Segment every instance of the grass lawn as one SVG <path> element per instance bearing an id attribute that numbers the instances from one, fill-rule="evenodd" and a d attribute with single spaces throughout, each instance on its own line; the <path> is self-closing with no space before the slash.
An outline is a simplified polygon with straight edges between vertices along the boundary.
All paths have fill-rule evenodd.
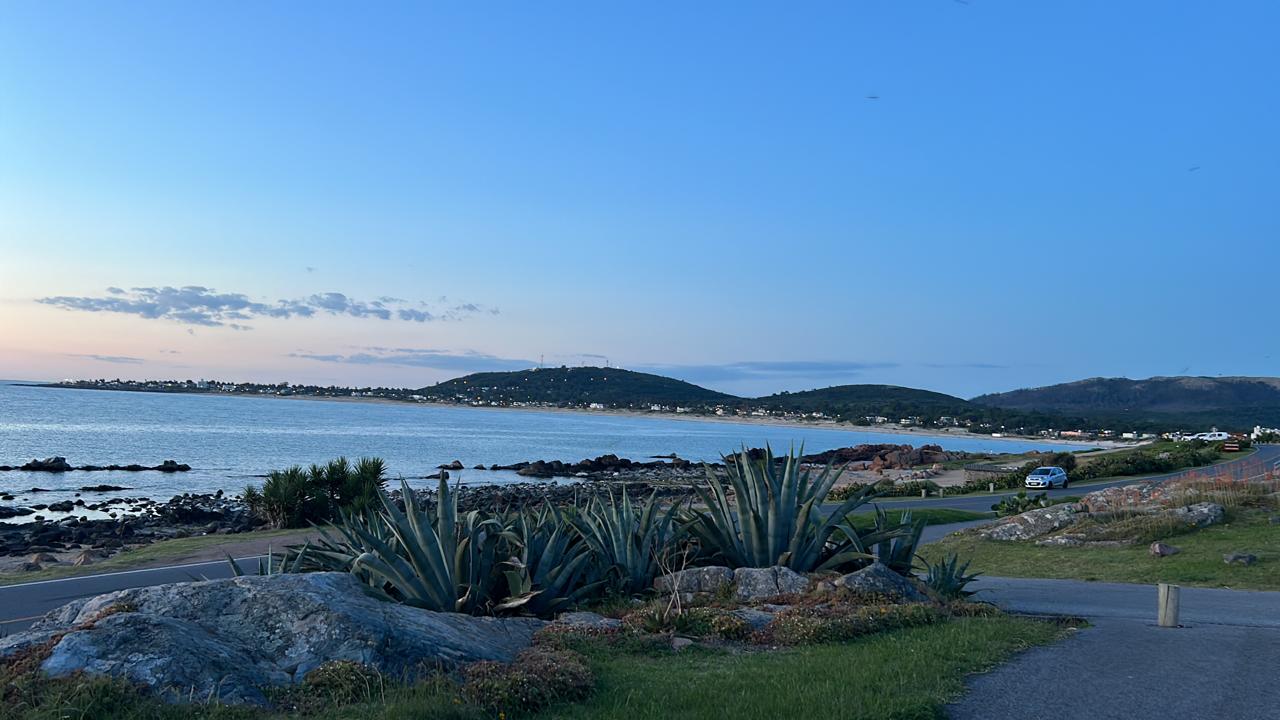
<path id="1" fill-rule="evenodd" d="M 1179 554 L 1163 558 L 1150 557 L 1147 545 L 1107 548 L 1069 547 L 1041 547 L 1033 544 L 983 540 L 971 533 L 955 535 L 923 548 L 920 554 L 931 561 L 954 552 L 964 559 L 972 559 L 970 569 L 997 576 L 1077 579 L 1095 581 L 1141 583 L 1167 582 L 1195 586 L 1269 590 L 1280 590 L 1280 526 L 1270 524 L 1268 511 L 1245 510 L 1236 512 L 1229 523 L 1167 538 L 1166 542 L 1182 549 Z M 1225 565 L 1223 555 L 1235 551 L 1254 553 L 1260 559 L 1253 566 Z"/>
<path id="2" fill-rule="evenodd" d="M 538 718 L 588 718 L 638 720 L 646 718 L 738 718 L 829 717 L 878 719 L 938 718 L 940 706 L 962 692 L 965 676 L 987 669 L 1021 649 L 1055 640 L 1062 630 L 1049 624 L 1016 617 L 959 620 L 875 636 L 851 643 L 742 654 L 699 652 L 662 657 L 595 654 L 589 657 L 597 678 L 597 694 L 582 703 L 550 709 Z"/>
<path id="3" fill-rule="evenodd" d="M 678 654 L 629 651 L 589 642 L 583 650 L 596 679 L 594 694 L 583 702 L 557 704 L 531 717 L 544 720 L 582 718 L 658 719 L 828 717 L 874 720 L 940 718 L 940 707 L 963 691 L 966 676 L 990 668 L 1022 649 L 1056 640 L 1064 631 L 1054 624 L 1023 618 L 1001 616 L 963 619 L 868 637 L 853 642 L 770 651 L 741 652 L 693 648 Z M 143 700 L 119 683 L 66 681 L 29 695 L 0 710 L 0 717 L 28 720 L 74 717 L 103 719 L 264 720 L 296 716 L 214 706 L 169 706 Z M 365 720 L 369 718 L 488 718 L 493 716 L 459 699 L 456 686 L 446 681 L 428 681 L 412 687 L 388 687 L 379 701 L 327 709 L 309 718 Z"/>
<path id="4" fill-rule="evenodd" d="M 261 546 L 261 550 L 250 553 L 265 552 L 269 543 L 274 550 L 283 549 L 285 545 L 298 543 L 314 531 L 296 530 L 262 531 L 224 535 L 205 535 L 161 541 L 125 550 L 107 559 L 85 566 L 76 566 L 69 564 L 49 566 L 40 571 L 0 573 L 0 585 L 5 585 L 127 570 L 173 563 L 196 562 L 224 559 L 224 555 L 216 548 L 223 547 L 239 557 L 244 548 Z"/>

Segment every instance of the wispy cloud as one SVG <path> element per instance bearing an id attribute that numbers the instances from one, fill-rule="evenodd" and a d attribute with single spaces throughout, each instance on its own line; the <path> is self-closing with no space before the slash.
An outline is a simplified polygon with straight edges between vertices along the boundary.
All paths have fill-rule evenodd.
<path id="1" fill-rule="evenodd" d="M 103 362 L 119 364 L 141 364 L 146 362 L 141 358 L 126 356 L 105 355 L 97 354 L 68 354 L 69 357 L 73 357 L 89 359 Z"/>
<path id="2" fill-rule="evenodd" d="M 393 365 L 465 372 L 518 370 L 532 367 L 536 365 L 532 360 L 505 358 L 473 351 L 456 351 L 416 348 L 363 347 L 352 353 L 318 353 L 301 351 L 288 354 L 292 357 L 320 362 L 362 365 Z"/>
<path id="3" fill-rule="evenodd" d="M 257 301 L 242 293 L 223 293 L 201 286 L 134 287 L 127 291 L 116 287 L 108 287 L 106 296 L 56 296 L 39 298 L 37 302 L 74 311 L 128 314 L 147 319 L 167 320 L 191 326 L 226 327 L 237 330 L 252 329 L 244 321 L 260 318 L 307 318 L 322 314 L 384 320 L 397 320 L 422 323 L 439 320 L 459 320 L 478 313 L 497 313 L 497 309 L 467 302 L 433 309 L 423 302 L 412 304 L 400 298 L 384 297 L 369 301 L 361 301 L 338 292 L 317 293 L 300 299 L 284 299 L 271 302 Z"/>
<path id="4" fill-rule="evenodd" d="M 734 363 L 695 365 L 652 365 L 634 368 L 671 376 L 690 382 L 726 382 L 756 380 L 812 379 L 834 381 L 853 378 L 869 370 L 887 369 L 899 367 L 899 363 L 887 362 L 831 361 L 743 361 Z"/>

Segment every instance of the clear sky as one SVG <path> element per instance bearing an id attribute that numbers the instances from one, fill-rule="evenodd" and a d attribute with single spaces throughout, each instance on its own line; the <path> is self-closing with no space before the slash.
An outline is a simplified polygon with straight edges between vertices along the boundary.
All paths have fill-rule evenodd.
<path id="1" fill-rule="evenodd" d="M 1280 8 L 1273 0 L 1049 3 L 1008 0 L 849 1 L 830 3 L 204 3 L 0 3 L 0 378 L 201 377 L 418 386 L 475 370 L 602 362 L 666 373 L 735 393 L 760 393 L 856 382 L 886 382 L 967 395 L 1099 375 L 1276 374 L 1280 338 L 1271 330 L 1280 284 L 1280 58 L 1275 47 Z"/>

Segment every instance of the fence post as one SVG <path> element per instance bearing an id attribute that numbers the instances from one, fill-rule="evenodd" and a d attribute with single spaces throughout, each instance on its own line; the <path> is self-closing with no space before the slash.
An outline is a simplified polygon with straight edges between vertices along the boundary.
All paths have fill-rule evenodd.
<path id="1" fill-rule="evenodd" d="M 1163 627 L 1179 627 L 1180 586 L 1162 583 L 1157 585 L 1158 595 L 1158 626 Z"/>

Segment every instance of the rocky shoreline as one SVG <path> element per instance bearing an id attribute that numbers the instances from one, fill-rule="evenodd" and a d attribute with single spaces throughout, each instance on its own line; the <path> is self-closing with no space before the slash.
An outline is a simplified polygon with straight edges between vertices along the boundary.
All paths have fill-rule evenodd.
<path id="1" fill-rule="evenodd" d="M 0 523 L 0 555 L 12 558 L 30 556 L 21 569 L 36 570 L 53 561 L 89 564 L 110 556 L 124 547 L 195 535 L 240 533 L 263 528 L 266 523 L 255 517 L 240 497 L 218 492 L 210 494 L 182 494 L 163 502 L 141 497 L 116 497 L 98 501 L 86 500 L 77 492 L 74 499 L 20 506 L 0 505 L 0 519 L 31 518 L 28 522 Z M 507 510 L 547 501 L 559 505 L 575 504 L 599 493 L 622 493 L 638 499 L 653 494 L 673 502 L 693 497 L 695 486 L 711 472 L 723 471 L 723 463 L 696 463 L 671 454 L 638 461 L 609 454 L 568 464 L 558 460 L 537 460 L 509 465 L 476 466 L 483 469 L 512 471 L 532 481 L 507 484 L 460 484 L 456 491 L 460 510 L 492 509 Z M 946 452 L 939 447 L 880 444 L 844 448 L 802 457 L 804 462 L 816 465 L 849 463 L 864 469 L 901 468 L 968 457 L 968 453 Z M 43 472 L 59 473 L 72 469 L 95 469 L 96 465 L 72 468 L 63 457 L 54 457 L 35 462 Z M 434 478 L 448 479 L 449 472 L 464 469 L 460 460 L 441 466 Z M 81 486 L 80 492 L 117 492 L 129 489 L 113 485 Z M 415 491 L 423 501 L 433 502 L 436 491 L 428 488 Z M 166 460 L 159 468 L 187 469 L 186 465 Z M 400 491 L 391 483 L 390 496 L 399 503 Z M 36 486 L 22 494 L 50 492 Z M 753 457 L 763 457 L 763 449 L 748 450 Z M 13 494 L 0 493 L 0 500 L 14 500 Z M 93 519 L 87 511 L 108 517 Z M 45 513 L 66 515 L 51 519 Z"/>

